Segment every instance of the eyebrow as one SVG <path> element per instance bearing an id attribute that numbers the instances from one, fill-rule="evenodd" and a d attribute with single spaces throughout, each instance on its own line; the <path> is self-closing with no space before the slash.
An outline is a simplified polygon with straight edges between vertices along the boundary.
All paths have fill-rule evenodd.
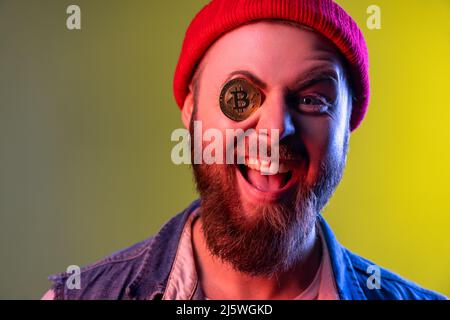
<path id="1" fill-rule="evenodd" d="M 267 84 L 260 79 L 255 75 L 249 71 L 243 70 L 239 70 L 230 73 L 227 79 L 227 81 L 232 77 L 235 75 L 243 75 L 248 78 L 262 89 L 266 89 L 267 88 Z"/>
<path id="2" fill-rule="evenodd" d="M 331 80 L 337 84 L 339 77 L 337 73 L 333 68 L 320 66 L 320 67 L 313 68 L 302 74 L 294 81 L 295 85 L 292 91 L 300 91 L 312 86 L 317 83 L 324 81 Z M 262 89 L 267 89 L 267 84 L 250 71 L 244 70 L 238 70 L 230 73 L 227 79 L 227 81 L 232 77 L 236 75 L 242 75 L 248 78 Z"/>
<path id="3" fill-rule="evenodd" d="M 339 82 L 339 76 L 335 70 L 329 67 L 325 67 L 321 66 L 316 68 L 311 69 L 299 76 L 294 83 L 295 83 L 294 91 L 300 91 L 310 87 L 320 82 L 325 81 L 332 81 L 336 84 L 340 83 Z"/>

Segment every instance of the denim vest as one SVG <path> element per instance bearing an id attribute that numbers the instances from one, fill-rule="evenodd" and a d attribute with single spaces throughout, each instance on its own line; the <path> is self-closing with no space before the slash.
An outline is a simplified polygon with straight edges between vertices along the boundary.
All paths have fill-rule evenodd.
<path id="1" fill-rule="evenodd" d="M 80 278 L 80 289 L 71 289 L 66 283 L 72 274 L 64 273 L 48 277 L 53 283 L 52 288 L 55 294 L 55 299 L 129 299 L 146 300 L 161 299 L 164 293 L 183 229 L 190 214 L 200 206 L 200 200 L 196 200 L 185 210 L 168 221 L 155 236 L 149 238 L 128 248 L 115 253 L 98 262 L 81 269 Z M 339 244 L 325 220 L 319 215 L 319 220 L 329 252 L 337 290 L 341 300 L 422 299 L 431 300 L 447 298 L 442 295 L 423 288 L 387 270 L 377 266 L 371 262 L 351 252 Z M 373 267 L 379 272 L 379 285 L 373 285 Z"/>

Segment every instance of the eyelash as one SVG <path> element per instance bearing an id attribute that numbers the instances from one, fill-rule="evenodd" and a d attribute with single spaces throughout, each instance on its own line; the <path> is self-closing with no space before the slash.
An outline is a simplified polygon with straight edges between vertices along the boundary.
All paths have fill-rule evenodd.
<path id="1" fill-rule="evenodd" d="M 327 98 L 321 95 L 315 94 L 310 94 L 303 96 L 298 97 L 298 108 L 300 112 L 311 114 L 324 114 L 328 112 L 332 105 Z"/>

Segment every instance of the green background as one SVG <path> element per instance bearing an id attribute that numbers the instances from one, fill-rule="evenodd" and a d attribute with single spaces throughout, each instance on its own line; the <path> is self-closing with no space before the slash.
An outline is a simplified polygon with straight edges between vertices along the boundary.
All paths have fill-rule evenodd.
<path id="1" fill-rule="evenodd" d="M 40 298 L 50 285 L 47 275 L 65 270 L 70 264 L 84 265 L 145 238 L 156 232 L 165 221 L 188 205 L 196 196 L 189 167 L 172 165 L 170 133 L 183 125 L 172 95 L 172 78 L 185 30 L 191 19 L 207 1 L 105 1 L 44 1 L 0 0 L 0 298 Z M 352 250 L 424 286 L 450 295 L 450 204 L 449 200 L 450 126 L 449 64 L 450 50 L 450 2 L 446 0 L 340 0 L 340 4 L 357 20 L 366 36 L 371 56 L 372 98 L 367 119 L 351 138 L 349 160 L 344 179 L 324 213 L 341 242 Z M 66 9 L 71 3 L 81 6 L 82 30 L 69 31 L 66 27 Z M 380 5 L 382 15 L 382 30 L 368 30 L 366 8 L 372 4 Z"/>

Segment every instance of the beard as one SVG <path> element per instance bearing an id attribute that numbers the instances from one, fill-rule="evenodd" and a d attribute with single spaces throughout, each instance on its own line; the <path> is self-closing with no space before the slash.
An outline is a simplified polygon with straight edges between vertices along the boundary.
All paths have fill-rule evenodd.
<path id="1" fill-rule="evenodd" d="M 305 181 L 309 162 L 306 151 L 300 146 L 281 141 L 279 147 L 280 159 L 303 159 L 306 168 L 302 173 L 297 186 L 288 191 L 281 200 L 275 203 L 257 205 L 250 207 L 242 203 L 237 182 L 237 166 L 233 164 L 196 164 L 192 165 L 197 190 L 201 199 L 200 215 L 202 220 L 202 229 L 207 247 L 212 255 L 229 264 L 237 271 L 253 276 L 260 276 L 271 277 L 277 274 L 291 270 L 303 259 L 306 245 L 313 231 L 319 213 L 327 203 L 341 179 L 345 165 L 348 146 L 348 132 L 345 138 L 344 150 L 342 159 L 330 155 L 321 163 L 319 172 L 314 182 L 309 184 Z M 191 138 L 193 133 L 191 129 Z"/>

